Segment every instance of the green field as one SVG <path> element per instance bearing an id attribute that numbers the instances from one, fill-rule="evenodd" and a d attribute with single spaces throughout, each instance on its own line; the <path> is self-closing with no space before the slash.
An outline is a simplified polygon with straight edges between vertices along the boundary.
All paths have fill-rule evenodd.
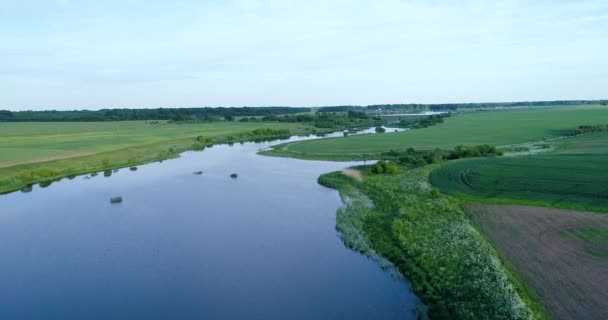
<path id="1" fill-rule="evenodd" d="M 283 123 L 241 123 L 221 122 L 202 124 L 171 124 L 164 122 L 154 124 L 144 121 L 127 121 L 123 122 L 99 122 L 31 123 L 0 123 L 0 167 L 17 164 L 43 161 L 52 158 L 68 158 L 77 155 L 94 154 L 138 146 L 154 144 L 169 141 L 195 137 L 200 135 L 215 137 L 249 132 L 257 128 L 267 127 L 292 129 L 292 131 L 300 131 L 306 126 Z"/>
<path id="2" fill-rule="evenodd" d="M 165 122 L 125 121 L 121 122 L 88 122 L 0 123 L 0 193 L 14 190 L 35 182 L 50 180 L 65 176 L 139 164 L 177 156 L 179 152 L 192 148 L 196 136 L 203 136 L 215 143 L 246 141 L 259 138 L 251 135 L 251 131 L 260 128 L 288 129 L 295 134 L 310 132 L 312 128 L 305 124 L 288 123 L 238 122 L 223 122 L 192 124 L 174 124 Z"/>
<path id="3" fill-rule="evenodd" d="M 524 286 L 519 278 L 501 263 L 491 245 L 475 230 L 464 212 L 458 199 L 436 192 L 428 182 L 428 174 L 438 165 L 431 165 L 418 168 L 399 166 L 400 172 L 393 174 L 373 174 L 370 166 L 356 168 L 361 171 L 362 179 L 355 180 L 338 172 L 323 175 L 319 179 L 320 184 L 338 189 L 346 205 L 338 211 L 337 226 L 347 246 L 373 257 L 379 255 L 387 259 L 411 281 L 413 289 L 426 305 L 431 319 L 546 319 L 547 315 L 532 293 Z M 379 259 L 386 267 L 391 265 Z"/>
<path id="4" fill-rule="evenodd" d="M 458 114 L 446 119 L 445 123 L 422 129 L 413 130 L 408 132 L 355 136 L 292 143 L 277 148 L 274 155 L 287 156 L 299 158 L 334 159 L 343 159 L 349 156 L 356 158 L 364 154 L 376 154 L 394 149 L 401 150 L 411 147 L 418 149 L 426 149 L 439 148 L 448 149 L 458 145 L 468 145 L 487 144 L 502 146 L 554 138 L 565 135 L 568 131 L 584 124 L 602 124 L 608 122 L 608 107 L 604 106 L 586 106 L 520 109 L 514 110 L 477 112 Z"/>
<path id="5" fill-rule="evenodd" d="M 463 160 L 448 163 L 432 173 L 430 181 L 443 192 L 480 202 L 533 204 L 603 212 L 608 211 L 608 171 L 605 167 L 608 163 L 608 133 L 601 133 L 572 137 L 555 141 L 555 150 L 547 153 L 529 156 Z"/>

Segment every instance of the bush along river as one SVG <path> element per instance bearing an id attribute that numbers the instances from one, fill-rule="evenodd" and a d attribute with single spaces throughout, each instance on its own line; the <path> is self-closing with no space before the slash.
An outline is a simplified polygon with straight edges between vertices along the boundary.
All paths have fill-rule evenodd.
<path id="1" fill-rule="evenodd" d="M 255 152 L 278 142 L 215 145 L 200 152 L 185 152 L 180 158 L 102 174 L 65 179 L 45 187 L 36 185 L 28 192 L 17 192 L 0 196 L 0 251 L 3 257 L 0 272 L 0 318 L 7 319 L 415 319 L 418 300 L 405 280 L 393 276 L 376 262 L 345 247 L 335 229 L 337 208 L 342 204 L 337 191 L 318 185 L 317 178 L 322 174 L 359 163 L 311 161 L 260 156 Z"/>

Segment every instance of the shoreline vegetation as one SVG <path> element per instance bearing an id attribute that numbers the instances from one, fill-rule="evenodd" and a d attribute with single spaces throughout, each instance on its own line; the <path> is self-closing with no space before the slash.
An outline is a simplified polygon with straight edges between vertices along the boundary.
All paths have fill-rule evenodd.
<path id="1" fill-rule="evenodd" d="M 559 107 L 544 105 L 540 108 L 476 112 L 475 105 L 463 108 L 469 112 L 419 118 L 406 124 L 419 129 L 406 132 L 341 137 L 279 144 L 258 153 L 262 155 L 326 161 L 379 160 L 374 164 L 321 175 L 317 181 L 324 186 L 338 190 L 344 204 L 337 212 L 336 226 L 346 246 L 378 261 L 383 268 L 396 270 L 410 280 L 414 291 L 424 304 L 431 319 L 549 319 L 547 309 L 520 277 L 520 272 L 501 254 L 489 235 L 481 233 L 467 214 L 467 207 L 475 203 L 507 203 L 605 211 L 606 203 L 604 166 L 608 159 L 608 126 L 596 122 L 608 116 L 606 105 L 566 105 Z M 369 114 L 370 109 L 344 106 L 311 113 L 248 117 L 219 122 L 235 126 L 230 130 L 207 133 L 203 130 L 189 131 L 183 136 L 79 157 L 0 168 L 0 194 L 24 188 L 29 191 L 34 182 L 45 188 L 55 180 L 93 172 L 99 172 L 126 167 L 136 170 L 136 165 L 175 157 L 187 150 L 203 150 L 216 144 L 279 139 L 295 135 L 320 134 L 352 128 L 377 127 L 387 123 L 380 115 Z M 172 126 L 203 128 L 205 124 L 186 121 Z M 382 105 L 386 112 L 398 112 L 400 105 Z M 504 108 L 517 108 L 516 104 Z"/>
<path id="2" fill-rule="evenodd" d="M 256 108 L 221 108 L 217 110 L 206 108 L 192 109 L 146 109 L 142 110 L 124 109 L 100 111 L 32 112 L 2 112 L 6 120 L 0 128 L 0 141 L 5 142 L 0 149 L 5 154 L 0 154 L 0 194 L 23 190 L 31 190 L 31 185 L 38 183 L 45 187 L 59 180 L 85 174 L 129 167 L 134 169 L 138 165 L 178 157 L 180 153 L 191 150 L 200 151 L 215 144 L 226 144 L 283 139 L 299 135 L 322 134 L 354 128 L 381 126 L 385 121 L 380 118 L 359 112 L 336 113 L 332 112 L 299 113 L 300 109 L 295 109 L 286 114 L 276 114 L 285 108 L 263 108 L 259 117 L 237 116 L 254 114 Z M 150 115 L 155 119 L 178 117 L 170 121 L 158 120 L 136 121 L 108 121 L 113 119 L 126 120 Z M 106 122 L 68 122 L 73 118 L 89 120 L 102 117 Z M 51 120 L 58 119 L 67 122 L 27 122 L 33 119 Z M 219 119 L 216 114 L 224 116 Z"/>
<path id="3" fill-rule="evenodd" d="M 319 177 L 319 183 L 339 191 L 344 203 L 343 207 L 338 210 L 336 227 L 348 247 L 375 258 L 385 267 L 394 266 L 411 281 L 413 290 L 427 307 L 430 319 L 548 319 L 543 307 L 517 276 L 504 264 L 491 244 L 472 226 L 463 209 L 463 203 L 455 198 L 439 193 L 428 181 L 429 173 L 439 165 L 416 167 L 399 165 L 397 173 L 374 173 L 374 166 L 357 167 L 363 176 L 362 181 L 358 181 L 340 172 L 327 173 Z"/>
<path id="4" fill-rule="evenodd" d="M 539 286 L 533 288 L 521 279 L 524 271 L 513 256 L 505 256 L 493 239 L 494 234 L 482 233 L 470 218 L 470 207 L 474 202 L 535 205 L 606 212 L 605 175 L 603 167 L 607 160 L 608 138 L 606 125 L 596 123 L 608 114 L 605 108 L 593 106 L 546 110 L 557 113 L 535 114 L 528 109 L 518 116 L 516 111 L 511 111 L 480 125 L 498 131 L 504 130 L 500 124 L 506 122 L 514 131 L 482 138 L 516 143 L 504 143 L 502 148 L 486 145 L 468 147 L 456 146 L 451 152 L 438 147 L 451 144 L 431 135 L 432 141 L 419 151 L 408 146 L 406 136 L 402 134 L 402 148 L 373 153 L 369 152 L 395 143 L 381 144 L 387 135 L 351 138 L 355 143 L 334 139 L 283 144 L 261 153 L 265 155 L 324 160 L 365 160 L 380 159 L 377 163 L 323 175 L 319 179 L 319 184 L 339 190 L 344 205 L 337 213 L 336 226 L 346 246 L 369 256 L 386 268 L 394 267 L 412 282 L 413 290 L 428 308 L 428 316 L 432 319 L 475 319 L 479 318 L 524 319 L 550 319 L 555 310 L 548 311 L 549 302 L 536 294 Z M 437 128 L 446 139 L 453 139 L 450 129 L 443 125 Z M 305 144 L 307 152 L 294 153 L 288 147 Z M 601 230 L 584 239 L 586 247 L 596 239 Z M 327 150 L 336 150 L 349 152 L 332 153 Z M 530 121 L 530 115 L 541 122 Z M 586 290 L 582 295 L 595 293 Z"/>
<path id="5" fill-rule="evenodd" d="M 64 178 L 72 179 L 80 175 L 124 168 L 136 169 L 138 165 L 179 157 L 180 153 L 187 151 L 200 151 L 217 144 L 226 144 L 274 140 L 288 137 L 295 135 L 305 135 L 313 133 L 324 133 L 332 131 L 320 129 L 305 125 L 268 123 L 261 122 L 254 124 L 260 127 L 250 131 L 235 124 L 233 128 L 219 133 L 207 132 L 204 124 L 199 125 L 199 130 L 186 133 L 189 137 L 135 146 L 83 156 L 71 157 L 48 161 L 18 164 L 0 168 L 0 195 L 20 190 L 31 190 L 32 184 L 39 184 L 44 187 Z"/>
<path id="6" fill-rule="evenodd" d="M 605 129 L 605 125 L 597 125 L 598 121 L 608 118 L 608 107 L 601 105 L 578 105 L 580 106 L 553 107 L 462 113 L 458 113 L 445 118 L 443 122 L 429 127 L 395 133 L 387 133 L 380 135 L 369 135 L 349 136 L 341 138 L 331 138 L 313 141 L 303 141 L 276 145 L 272 149 L 261 152 L 262 155 L 295 158 L 309 160 L 344 161 L 353 160 L 374 160 L 381 159 L 384 153 L 393 150 L 401 150 L 411 147 L 419 150 L 448 149 L 461 145 L 468 146 L 486 144 L 502 147 L 522 145 L 535 141 L 542 144 L 546 141 L 575 134 L 601 131 Z"/>

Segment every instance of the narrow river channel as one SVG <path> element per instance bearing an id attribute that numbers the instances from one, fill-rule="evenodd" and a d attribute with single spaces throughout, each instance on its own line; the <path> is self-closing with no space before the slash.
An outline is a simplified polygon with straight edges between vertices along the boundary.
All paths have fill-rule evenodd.
<path id="1" fill-rule="evenodd" d="M 0 319 L 414 319 L 417 300 L 406 282 L 392 276 L 369 259 L 344 247 L 335 228 L 335 214 L 341 202 L 338 192 L 316 184 L 320 174 L 341 169 L 356 163 L 311 161 L 259 156 L 255 152 L 278 142 L 217 145 L 200 152 L 186 152 L 178 159 L 140 166 L 137 171 L 122 169 L 106 178 L 103 174 L 62 180 L 44 188 L 35 185 L 30 193 L 17 192 L 0 197 Z M 110 197 L 123 196 L 123 203 L 111 205 Z"/>

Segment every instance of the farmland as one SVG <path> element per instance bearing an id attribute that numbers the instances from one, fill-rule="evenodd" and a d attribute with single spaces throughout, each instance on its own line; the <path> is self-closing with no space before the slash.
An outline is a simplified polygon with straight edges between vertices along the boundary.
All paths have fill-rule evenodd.
<path id="1" fill-rule="evenodd" d="M 431 182 L 444 192 L 474 201 L 497 203 L 517 203 L 597 211 L 608 211 L 608 172 L 604 169 L 608 159 L 608 134 L 601 133 L 572 137 L 554 142 L 554 151 L 529 156 L 466 160 L 457 161 L 446 164 L 431 174 Z"/>
<path id="2" fill-rule="evenodd" d="M 555 304 L 567 305 L 568 295 L 555 288 L 554 280 L 566 283 L 578 299 L 587 299 L 588 312 L 600 312 L 605 306 L 599 301 L 587 297 L 598 289 L 584 276 L 576 276 L 576 269 L 593 275 L 599 272 L 590 266 L 601 265 L 608 255 L 608 235 L 603 216 L 593 214 L 590 221 L 575 211 L 570 218 L 564 212 L 541 208 L 515 210 L 471 204 L 476 203 L 523 204 L 593 211 L 608 211 L 608 173 L 603 169 L 608 161 L 608 132 L 568 136 L 571 131 L 581 125 L 604 124 L 608 122 L 608 107 L 590 105 L 463 113 L 454 115 L 432 126 L 401 133 L 388 133 L 306 141 L 278 146 L 268 153 L 277 156 L 338 160 L 384 158 L 390 161 L 322 175 L 319 183 L 339 190 L 346 205 L 338 211 L 336 226 L 347 246 L 376 259 L 385 267 L 393 267 L 411 280 L 412 288 L 428 308 L 431 319 L 459 318 L 547 319 L 547 308 L 554 315 L 583 315 L 585 311 L 579 308 L 556 309 Z M 36 182 L 47 182 L 84 173 L 138 165 L 143 163 L 175 157 L 185 150 L 209 147 L 214 144 L 247 141 L 259 138 L 273 138 L 282 133 L 313 133 L 317 122 L 328 125 L 324 130 L 336 130 L 346 125 L 368 124 L 375 119 L 351 119 L 342 115 L 313 115 L 314 122 L 289 122 L 285 116 L 273 122 L 247 122 L 175 123 L 164 121 L 0 123 L 0 192 L 15 190 Z M 527 251 L 518 255 L 518 249 L 527 246 L 546 229 L 555 227 L 552 243 L 534 250 L 545 250 L 548 256 L 527 270 L 520 262 L 529 260 Z M 566 243 L 576 257 L 580 254 L 592 260 L 587 264 L 562 266 L 552 260 L 560 248 L 551 246 L 557 243 Z M 531 212 L 529 228 L 520 228 L 514 220 L 520 212 Z M 547 264 L 555 264 L 546 275 L 552 279 L 529 280 Z M 560 212 L 556 221 L 565 224 L 553 225 L 546 212 Z M 487 210 L 505 215 L 485 215 Z M 502 230 L 497 224 L 513 224 Z"/>
<path id="3" fill-rule="evenodd" d="M 608 122 L 608 108 L 598 106 L 568 107 L 463 113 L 447 118 L 445 123 L 407 132 L 306 141 L 277 146 L 269 155 L 314 159 L 340 160 L 381 158 L 398 160 L 401 168 L 389 174 L 380 174 L 371 167 L 360 167 L 357 175 L 348 170 L 348 175 L 333 173 L 320 177 L 321 184 L 339 189 L 345 201 L 345 207 L 338 211 L 337 226 L 347 246 L 367 254 L 387 266 L 392 264 L 411 280 L 415 291 L 429 307 L 431 318 L 560 318 L 598 318 L 607 308 L 601 287 L 591 281 L 605 272 L 608 249 L 608 226 L 604 215 L 544 208 L 557 207 L 588 211 L 608 212 L 608 174 L 604 169 L 608 159 L 608 132 L 570 136 L 571 131 L 582 125 L 599 125 Z M 409 162 L 390 156 L 408 154 L 410 146 L 420 151 L 439 148 L 445 151 L 459 145 L 471 146 L 477 144 L 497 145 L 507 156 L 432 162 L 427 163 Z M 540 207 L 486 206 L 472 203 L 528 204 Z M 561 244 L 570 251 L 565 259 L 560 261 Z M 477 296 L 487 291 L 493 292 L 492 298 Z M 487 210 L 503 214 L 484 215 Z M 547 273 L 531 279 L 546 269 Z M 511 305 L 510 311 L 499 307 Z M 548 237 L 546 242 L 533 243 Z"/>
<path id="4" fill-rule="evenodd" d="M 65 176 L 133 165 L 177 156 L 179 152 L 192 148 L 196 137 L 203 136 L 206 143 L 233 142 L 252 140 L 261 137 L 252 135 L 252 131 L 259 128 L 286 129 L 295 134 L 309 132 L 312 128 L 306 124 L 286 123 L 243 122 L 220 122 L 197 124 L 176 124 L 163 121 L 124 121 L 120 122 L 68 122 L 56 123 L 52 122 L 36 123 L 0 123 L 0 192 L 15 190 L 33 182 L 49 180 Z"/>
<path id="5" fill-rule="evenodd" d="M 195 137 L 199 135 L 215 137 L 245 133 L 261 127 L 284 128 L 300 131 L 306 126 L 300 125 L 269 123 L 240 123 L 220 122 L 201 124 L 171 124 L 164 121 L 125 121 L 121 122 L 77 122 L 55 123 L 51 122 L 37 123 L 0 123 L 0 167 L 29 162 L 35 162 L 48 158 L 68 158 L 78 155 L 97 154 L 127 148 Z"/>
<path id="6" fill-rule="evenodd" d="M 555 319 L 604 319 L 608 308 L 608 294 L 605 289 L 608 285 L 608 232 L 608 216 L 599 214 L 535 207 L 499 205 L 474 205 L 469 208 L 471 220 L 495 245 L 498 250 L 517 270 L 524 280 L 537 294 Z"/>
<path id="7" fill-rule="evenodd" d="M 606 122 L 608 118 L 608 107 L 604 106 L 587 106 L 536 108 L 502 111 L 489 111 L 458 114 L 446 119 L 445 123 L 426 128 L 397 133 L 387 133 L 379 135 L 367 135 L 298 142 L 277 147 L 274 155 L 311 159 L 323 159 L 334 160 L 349 157 L 357 159 L 366 154 L 372 155 L 388 151 L 392 149 L 401 150 L 411 147 L 418 149 L 432 149 L 437 148 L 448 149 L 458 145 L 467 145 L 490 144 L 498 146 L 503 146 L 555 138 L 565 135 L 571 130 L 582 124 L 596 124 Z M 273 151 L 267 154 L 273 155 Z"/>
<path id="8" fill-rule="evenodd" d="M 340 190 L 346 206 L 338 211 L 337 225 L 347 246 L 373 257 L 381 256 L 387 259 L 412 282 L 413 288 L 429 308 L 429 315 L 434 319 L 545 319 L 545 310 L 536 301 L 532 293 L 526 289 L 517 276 L 504 267 L 487 241 L 472 227 L 464 212 L 458 199 L 435 192 L 428 182 L 428 175 L 437 165 L 415 168 L 401 166 L 396 174 L 374 174 L 370 166 L 357 168 L 363 177 L 355 179 L 338 171 L 319 177 L 320 184 Z M 380 258 L 384 266 L 391 265 Z"/>

